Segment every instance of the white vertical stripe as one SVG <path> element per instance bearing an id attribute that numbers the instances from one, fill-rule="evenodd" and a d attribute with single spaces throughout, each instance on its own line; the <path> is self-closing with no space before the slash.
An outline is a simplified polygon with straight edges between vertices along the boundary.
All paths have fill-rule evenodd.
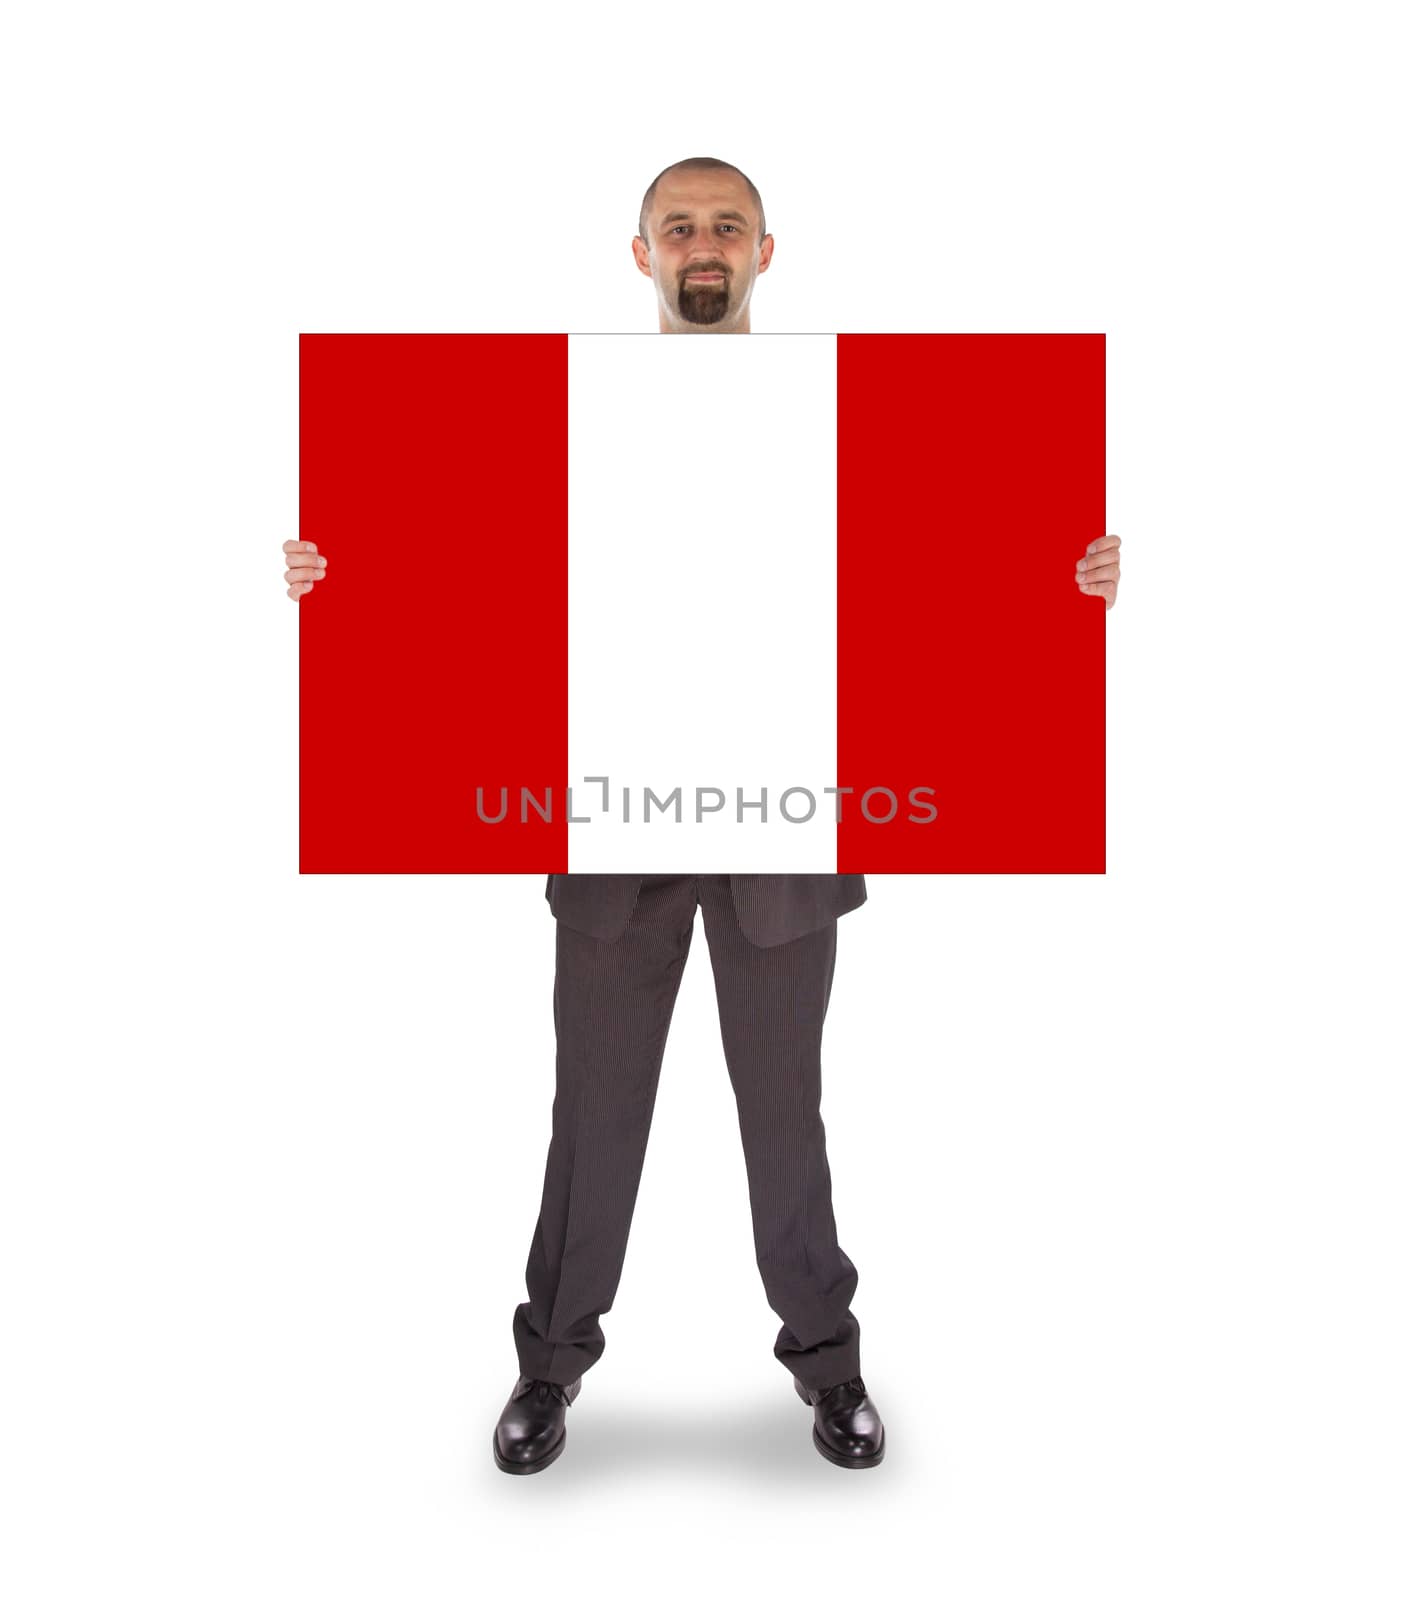
<path id="1" fill-rule="evenodd" d="M 836 340 L 834 335 L 673 336 L 572 334 L 569 345 L 569 760 L 575 812 L 595 819 L 569 828 L 571 871 L 691 871 L 832 872 L 837 862 L 833 796 L 822 791 L 836 782 Z M 810 790 L 817 807 L 810 821 L 783 821 L 779 800 L 791 788 Z M 670 812 L 644 823 L 644 787 L 662 799 L 681 788 L 682 822 Z M 726 810 L 695 820 L 695 791 L 706 786 L 724 791 Z M 755 807 L 737 819 L 737 790 L 754 802 L 767 790 L 767 821 Z M 602 815 L 600 786 L 584 779 L 610 777 L 610 810 Z M 803 818 L 811 803 L 799 792 L 787 802 L 791 816 Z M 624 822 L 621 790 L 631 789 L 630 821 Z"/>

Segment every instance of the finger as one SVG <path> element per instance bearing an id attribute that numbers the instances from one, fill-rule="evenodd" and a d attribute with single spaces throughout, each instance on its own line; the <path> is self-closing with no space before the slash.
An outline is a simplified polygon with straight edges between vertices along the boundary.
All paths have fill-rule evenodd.
<path id="1" fill-rule="evenodd" d="M 312 590 L 314 586 L 309 582 L 298 582 L 288 586 L 287 592 L 289 597 L 295 600 L 300 599 L 302 595 Z"/>
<path id="2" fill-rule="evenodd" d="M 286 560 L 287 569 L 301 577 L 310 579 L 324 575 L 327 569 L 324 558 L 313 558 L 294 556 L 288 556 Z"/>
<path id="3" fill-rule="evenodd" d="M 285 582 L 291 583 L 298 582 L 306 582 L 309 586 L 313 582 L 326 576 L 325 569 L 302 567 L 289 567 L 285 572 Z"/>
<path id="4" fill-rule="evenodd" d="M 1117 584 L 1113 582 L 1091 582 L 1081 581 L 1079 585 L 1081 591 L 1086 594 L 1094 594 L 1106 597 L 1115 597 Z"/>
<path id="5" fill-rule="evenodd" d="M 308 541 L 287 540 L 283 544 L 282 549 L 284 554 L 301 553 L 315 554 L 317 549 L 315 543 Z"/>
<path id="6" fill-rule="evenodd" d="M 1091 554 L 1110 549 L 1117 549 L 1120 545 L 1120 537 L 1116 535 L 1102 536 L 1090 542 L 1087 548 L 1087 553 Z"/>
<path id="7" fill-rule="evenodd" d="M 1120 554 L 1115 550 L 1108 550 L 1080 559 L 1077 564 L 1077 571 L 1090 571 L 1109 568 L 1116 569 L 1120 562 Z"/>

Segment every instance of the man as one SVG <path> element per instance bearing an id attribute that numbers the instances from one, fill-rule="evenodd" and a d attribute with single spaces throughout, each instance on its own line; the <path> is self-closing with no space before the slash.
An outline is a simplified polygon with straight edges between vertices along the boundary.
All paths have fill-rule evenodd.
<path id="1" fill-rule="evenodd" d="M 507 1473 L 528 1474 L 549 1466 L 565 1448 L 565 1411 L 580 1393 L 582 1375 L 604 1352 L 600 1317 L 611 1308 L 623 1265 L 669 1022 L 701 905 L 717 997 L 726 1063 L 737 1101 L 758 1262 L 768 1301 L 783 1321 L 773 1349 L 812 1412 L 814 1447 L 834 1464 L 857 1469 L 881 1463 L 886 1447 L 885 1428 L 860 1374 L 859 1325 L 849 1307 L 858 1274 L 837 1241 L 820 1103 L 821 1034 L 834 970 L 838 918 L 867 899 L 862 875 L 564 875 L 549 877 L 545 893 L 556 919 L 556 1094 L 540 1211 L 526 1267 L 527 1300 L 516 1309 L 513 1327 L 520 1372 L 494 1433 L 494 1461 Z M 633 251 L 639 270 L 653 280 L 663 333 L 749 333 L 751 292 L 774 252 L 759 193 L 744 173 L 716 158 L 689 158 L 660 172 L 644 196 Z M 1074 573 L 1081 590 L 1113 606 L 1119 577 L 1119 538 L 1095 538 Z M 678 1342 L 682 1382 L 704 1368 L 713 1311 L 701 1289 Z M 288 596 L 298 600 L 326 576 L 327 561 L 307 542 L 286 541 Z"/>

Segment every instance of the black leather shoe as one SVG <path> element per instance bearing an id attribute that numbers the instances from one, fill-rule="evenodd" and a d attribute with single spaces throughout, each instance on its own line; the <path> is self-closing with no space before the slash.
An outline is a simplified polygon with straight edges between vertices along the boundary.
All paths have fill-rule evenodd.
<path id="1" fill-rule="evenodd" d="M 882 1420 L 860 1376 L 843 1383 L 817 1390 L 807 1388 L 797 1377 L 794 1381 L 796 1391 L 815 1412 L 813 1439 L 818 1452 L 833 1464 L 850 1468 L 863 1468 L 877 1465 L 884 1457 L 886 1442 Z"/>
<path id="2" fill-rule="evenodd" d="M 581 1391 L 580 1378 L 567 1386 L 521 1375 L 518 1380 L 496 1426 L 493 1449 L 495 1463 L 501 1470 L 515 1474 L 534 1473 L 547 1467 L 561 1454 L 566 1442 L 565 1411 Z"/>

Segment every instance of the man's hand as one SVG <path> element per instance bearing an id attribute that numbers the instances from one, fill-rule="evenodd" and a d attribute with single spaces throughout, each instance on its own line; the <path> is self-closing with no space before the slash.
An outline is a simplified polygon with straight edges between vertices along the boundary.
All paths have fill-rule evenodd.
<path id="1" fill-rule="evenodd" d="M 1088 545 L 1085 557 L 1077 562 L 1075 576 L 1083 594 L 1100 595 L 1105 598 L 1105 609 L 1110 609 L 1115 603 L 1120 573 L 1119 555 L 1120 539 L 1117 535 L 1099 537 Z"/>
<path id="2" fill-rule="evenodd" d="M 326 576 L 326 558 L 317 554 L 317 547 L 313 542 L 288 540 L 284 542 L 282 548 L 285 555 L 287 569 L 284 575 L 288 597 L 296 601 L 312 589 L 315 581 Z"/>

